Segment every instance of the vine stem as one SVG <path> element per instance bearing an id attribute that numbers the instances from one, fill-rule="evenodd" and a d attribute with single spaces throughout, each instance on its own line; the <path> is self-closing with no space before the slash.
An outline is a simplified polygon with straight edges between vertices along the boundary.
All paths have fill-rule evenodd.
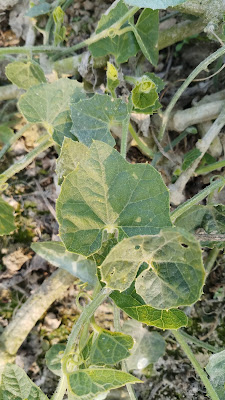
<path id="1" fill-rule="evenodd" d="M 73 327 L 67 343 L 65 351 L 64 356 L 68 355 L 73 349 L 77 339 L 82 327 L 86 324 L 86 322 L 90 320 L 94 313 L 106 298 L 110 295 L 111 291 L 110 289 L 103 288 L 100 292 L 96 294 L 96 296 L 84 309 L 76 322 Z M 62 400 L 64 396 L 67 386 L 64 375 L 60 380 L 57 388 L 51 400 Z"/>
<path id="2" fill-rule="evenodd" d="M 225 184 L 225 179 L 223 178 L 217 180 L 209 185 L 204 189 L 196 195 L 192 197 L 192 198 L 176 208 L 171 214 L 171 221 L 174 223 L 176 219 L 193 206 L 197 204 L 204 199 L 212 192 L 223 187 Z"/>
<path id="3" fill-rule="evenodd" d="M 49 136 L 48 134 L 47 134 L 43 136 L 42 141 L 36 148 L 31 151 L 20 160 L 18 161 L 1 174 L 0 175 L 0 187 L 4 185 L 7 181 L 7 180 L 20 171 L 29 165 L 36 157 L 38 155 L 53 145 L 53 141 Z"/>
<path id="4" fill-rule="evenodd" d="M 114 315 L 114 324 L 115 330 L 119 332 L 121 331 L 120 318 L 120 310 L 114 303 L 113 307 Z M 127 391 L 131 400 L 137 400 L 135 393 L 131 384 L 126 384 Z M 122 362 L 122 371 L 129 373 L 126 362 L 124 359 Z"/>
<path id="5" fill-rule="evenodd" d="M 223 46 L 223 47 L 219 49 L 204 60 L 196 67 L 184 82 L 178 90 L 172 99 L 164 114 L 162 118 L 162 123 L 158 138 L 160 142 L 163 139 L 166 128 L 172 111 L 177 102 L 183 93 L 184 91 L 200 72 L 204 70 L 213 62 L 220 57 L 225 54 L 225 46 Z"/>
<path id="6" fill-rule="evenodd" d="M 195 357 L 184 338 L 184 337 L 179 331 L 175 331 L 173 330 L 172 332 L 178 342 L 188 358 L 191 362 L 196 372 L 199 376 L 202 382 L 207 390 L 208 394 L 211 399 L 212 400 L 219 400 L 219 398 L 213 387 L 210 382 L 206 374 Z"/>
<path id="7" fill-rule="evenodd" d="M 129 128 L 128 130 L 130 119 L 130 113 L 127 118 L 124 121 L 122 125 L 122 131 L 121 146 L 120 150 L 121 156 L 125 159 L 126 159 L 127 147 L 128 134 Z"/>
<path id="8" fill-rule="evenodd" d="M 31 123 L 27 123 L 15 134 L 12 137 L 3 147 L 0 152 L 0 159 L 1 159 L 11 146 L 24 134 L 24 132 L 28 130 L 32 125 Z"/>
<path id="9" fill-rule="evenodd" d="M 217 353 L 222 350 L 220 349 L 215 347 L 198 339 L 195 337 L 190 335 L 184 331 L 182 330 L 179 331 L 182 336 L 187 339 L 187 341 L 192 343 L 199 347 L 204 348 L 209 351 L 213 353 Z"/>
<path id="10" fill-rule="evenodd" d="M 142 142 L 132 125 L 133 124 L 129 123 L 129 131 L 131 135 L 136 142 L 139 148 L 148 156 L 152 159 L 154 156 L 154 154 L 152 150 Z"/>

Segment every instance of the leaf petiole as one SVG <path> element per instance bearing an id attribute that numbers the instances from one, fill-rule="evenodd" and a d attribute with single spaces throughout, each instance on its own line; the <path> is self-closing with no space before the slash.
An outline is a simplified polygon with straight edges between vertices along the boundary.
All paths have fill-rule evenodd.
<path id="1" fill-rule="evenodd" d="M 195 357 L 185 340 L 183 335 L 178 331 L 172 331 L 172 332 L 178 342 L 188 358 L 191 362 L 195 370 L 199 376 L 202 382 L 207 390 L 208 395 L 210 396 L 211 400 L 219 400 L 219 398 L 213 387 L 210 382 L 206 374 Z"/>

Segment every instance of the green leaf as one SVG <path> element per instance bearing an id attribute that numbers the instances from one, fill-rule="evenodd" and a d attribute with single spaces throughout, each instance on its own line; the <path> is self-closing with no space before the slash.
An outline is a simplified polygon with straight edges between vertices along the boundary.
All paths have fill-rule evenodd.
<path id="1" fill-rule="evenodd" d="M 184 155 L 184 158 L 182 166 L 182 170 L 184 171 L 192 165 L 193 163 L 201 154 L 200 150 L 196 148 L 193 149 Z"/>
<path id="2" fill-rule="evenodd" d="M 214 354 L 211 356 L 207 365 L 205 368 L 210 377 L 210 380 L 215 389 L 218 394 L 220 400 L 224 400 L 225 398 L 225 350 L 221 351 L 221 352 Z"/>
<path id="3" fill-rule="evenodd" d="M 71 132 L 83 143 L 88 146 L 92 145 L 93 140 L 100 140 L 112 146 L 115 146 L 115 141 L 110 132 L 110 127 L 115 124 L 122 124 L 129 114 L 129 105 L 124 102 L 120 99 L 115 99 L 108 95 L 103 95 L 95 94 L 92 98 L 83 100 L 77 103 L 73 103 L 71 106 L 71 113 L 73 124 Z"/>
<path id="4" fill-rule="evenodd" d="M 36 62 L 32 61 L 15 61 L 15 62 L 8 64 L 5 70 L 5 73 L 8 79 L 14 84 L 18 86 L 18 87 L 26 90 L 35 85 L 37 85 L 41 83 L 42 82 L 46 82 L 46 79 L 43 71 L 40 66 Z"/>
<path id="5" fill-rule="evenodd" d="M 57 46 L 63 41 L 65 40 L 66 34 L 66 27 L 62 26 L 64 20 L 64 16 L 65 14 L 61 7 L 59 6 L 55 8 L 52 15 L 53 15 L 53 19 L 55 24 L 54 37 L 54 45 Z"/>
<path id="6" fill-rule="evenodd" d="M 0 197 L 0 236 L 7 235 L 11 234 L 16 228 L 14 215 L 14 211 L 13 207 L 12 207 Z"/>
<path id="7" fill-rule="evenodd" d="M 52 8 L 52 5 L 46 2 L 39 2 L 39 4 L 34 6 L 30 8 L 26 14 L 26 16 L 31 17 L 29 18 L 34 18 L 40 16 L 40 15 L 44 15 L 50 12 Z"/>
<path id="8" fill-rule="evenodd" d="M 225 206 L 221 204 L 216 206 L 208 205 L 207 206 L 201 205 L 195 205 L 185 212 L 178 218 L 177 218 L 175 223 L 177 227 L 178 226 L 182 227 L 191 233 L 195 233 L 198 229 L 204 230 L 208 234 L 225 234 Z M 211 247 L 216 245 L 220 246 L 222 242 L 202 242 L 202 245 Z"/>
<path id="9" fill-rule="evenodd" d="M 131 32 L 127 32 L 122 35 L 116 35 L 115 37 L 111 38 L 108 37 L 100 40 L 97 42 L 90 45 L 89 49 L 93 57 L 100 57 L 108 55 L 106 54 L 111 54 L 114 56 L 117 63 L 120 64 L 127 62 L 129 58 L 134 57 L 137 53 L 139 51 L 139 47 L 135 38 L 134 34 Z"/>
<path id="10" fill-rule="evenodd" d="M 13 130 L 9 127 L 7 123 L 4 123 L 0 125 L 0 143 L 3 144 L 9 143 L 9 141 L 13 138 L 14 134 Z"/>
<path id="11" fill-rule="evenodd" d="M 129 320 L 124 323 L 122 328 L 124 333 L 132 335 L 135 340 L 134 348 L 132 348 L 131 355 L 126 361 L 129 370 L 140 369 L 146 368 L 149 364 L 153 364 L 158 361 L 159 358 L 165 354 L 166 343 L 163 337 L 157 332 L 149 332 L 147 328 L 142 327 L 142 324 L 135 320 Z"/>
<path id="12" fill-rule="evenodd" d="M 147 234 L 158 233 L 161 227 L 171 225 L 169 213 L 169 198 L 168 191 L 159 173 L 148 164 L 130 164 L 115 150 L 110 146 L 102 142 L 94 141 L 90 149 L 90 158 L 80 163 L 78 168 L 67 176 L 63 182 L 60 195 L 57 201 L 57 216 L 60 227 L 60 236 L 68 251 L 87 256 L 96 252 L 101 248 L 104 231 L 111 233 L 118 231 L 119 241 L 125 236 L 133 236 L 140 233 Z"/>
<path id="13" fill-rule="evenodd" d="M 132 318 L 149 326 L 154 326 L 163 330 L 168 329 L 178 329 L 187 326 L 188 320 L 185 314 L 181 311 L 177 309 L 165 310 L 158 310 L 148 305 L 146 306 L 144 302 L 136 293 L 133 289 L 131 293 L 128 291 L 120 293 L 119 291 L 114 291 L 110 296 L 118 307 L 122 309 L 128 315 Z"/>
<path id="14" fill-rule="evenodd" d="M 62 146 L 59 158 L 57 159 L 56 172 L 57 176 L 58 174 L 59 183 L 61 184 L 66 176 L 76 168 L 79 163 L 80 162 L 86 160 L 89 156 L 89 148 L 82 144 L 74 141 L 69 138 L 65 137 Z"/>
<path id="15" fill-rule="evenodd" d="M 66 346 L 65 344 L 55 344 L 48 350 L 45 356 L 46 362 L 46 364 L 49 370 L 53 372 L 55 375 L 60 376 L 61 376 L 61 362 Z"/>
<path id="16" fill-rule="evenodd" d="M 107 89 L 114 97 L 115 93 L 115 90 L 119 84 L 120 82 L 118 78 L 118 72 L 115 66 L 109 62 L 107 62 Z"/>
<path id="17" fill-rule="evenodd" d="M 139 47 L 134 35 L 131 31 L 121 35 L 118 35 L 112 31 L 109 36 L 98 41 L 90 45 L 89 49 L 94 57 L 101 57 L 110 54 L 114 55 L 115 59 L 118 64 L 124 63 L 131 57 L 136 55 L 139 49 Z M 122 0 L 113 8 L 107 15 L 102 16 L 99 22 L 96 31 L 96 35 L 106 29 L 108 29 L 122 17 L 128 11 L 128 7 L 124 3 Z M 123 25 L 123 27 L 128 25 Z"/>
<path id="18" fill-rule="evenodd" d="M 154 10 L 159 9 L 165 9 L 169 7 L 173 7 L 185 2 L 186 0 L 143 0 L 125 0 L 125 3 L 132 6 L 136 6 L 140 8 L 150 8 Z"/>
<path id="19" fill-rule="evenodd" d="M 138 236 L 126 239 L 116 245 L 111 251 L 104 261 L 101 267 L 101 273 L 102 279 L 106 286 L 114 290 L 123 291 L 130 287 L 130 283 L 134 280 L 141 265 L 145 262 L 148 266 L 137 278 L 135 284 L 136 291 L 144 300 L 149 305 L 158 309 L 169 309 L 192 304 L 199 300 L 204 283 L 205 273 L 202 261 L 202 253 L 199 244 L 194 237 L 184 230 L 176 228 L 163 228 L 159 234 L 148 236 Z"/>
<path id="20" fill-rule="evenodd" d="M 8 364 L 4 370 L 2 377 L 1 387 L 3 392 L 3 399 L 6 400 L 47 400 L 47 396 L 33 383 L 22 369 L 16 365 Z"/>
<path id="21" fill-rule="evenodd" d="M 37 242 L 32 244 L 31 248 L 40 256 L 55 266 L 63 269 L 69 272 L 73 275 L 78 278 L 83 282 L 87 282 L 94 287 L 97 281 L 96 273 L 97 274 L 95 262 L 77 254 L 71 253 L 66 250 L 64 245 L 60 242 L 53 242 Z"/>
<path id="22" fill-rule="evenodd" d="M 127 373 L 120 371 L 112 369 L 99 369 L 90 368 L 92 369 L 80 370 L 75 372 L 69 375 L 68 381 L 70 386 L 69 388 L 72 392 L 74 396 L 74 400 L 76 399 L 85 400 L 91 400 L 101 393 L 107 392 L 109 390 L 117 388 L 129 383 L 133 384 L 141 381 L 135 377 Z"/>
<path id="23" fill-rule="evenodd" d="M 155 83 L 150 79 L 146 76 L 144 76 L 139 82 L 138 80 L 132 91 L 132 100 L 134 107 L 139 109 L 141 110 L 154 106 L 155 103 L 158 98 L 158 94 L 157 92 Z"/>
<path id="24" fill-rule="evenodd" d="M 144 55 L 149 62 L 155 66 L 157 65 L 158 61 L 158 43 L 159 21 L 159 11 L 154 11 L 150 9 L 144 9 L 141 14 L 135 26 L 133 24 L 133 31 L 135 35 L 137 41 Z"/>
<path id="25" fill-rule="evenodd" d="M 49 132 L 53 134 L 53 139 L 60 145 L 61 145 L 65 136 L 73 138 L 75 137 L 70 131 L 72 124 L 70 114 L 70 109 L 69 109 L 71 97 L 76 91 L 78 97 L 83 95 L 82 84 L 76 81 L 65 78 L 62 78 L 50 84 L 48 83 L 44 83 L 30 88 L 25 94 L 20 97 L 18 105 L 21 112 L 28 121 L 34 123 L 42 123 L 47 128 Z"/>
<path id="26" fill-rule="evenodd" d="M 90 365 L 96 365 L 100 366 L 109 365 L 113 365 L 130 356 L 130 349 L 132 348 L 134 343 L 132 337 L 119 332 L 111 332 L 104 329 L 98 336 L 94 342 L 92 346 L 89 361 Z"/>

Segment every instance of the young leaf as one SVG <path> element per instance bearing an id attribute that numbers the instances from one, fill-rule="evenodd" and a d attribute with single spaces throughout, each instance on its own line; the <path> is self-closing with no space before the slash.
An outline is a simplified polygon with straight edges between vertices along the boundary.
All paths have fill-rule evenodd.
<path id="1" fill-rule="evenodd" d="M 150 8 L 154 10 L 159 9 L 165 9 L 169 7 L 173 7 L 185 2 L 186 0 L 143 0 L 125 0 L 125 3 L 132 6 L 136 6 L 140 8 Z"/>
<path id="2" fill-rule="evenodd" d="M 65 344 L 55 344 L 48 350 L 45 356 L 47 368 L 48 367 L 55 375 L 60 376 L 61 376 L 61 360 L 63 356 L 66 346 Z"/>
<path id="3" fill-rule="evenodd" d="M 8 79 L 14 84 L 23 89 L 28 89 L 32 86 L 37 85 L 43 82 L 47 82 L 43 71 L 40 66 L 36 62 L 32 61 L 16 61 L 12 63 L 11 63 L 6 66 L 5 73 Z"/>
<path id="4" fill-rule="evenodd" d="M 53 12 L 53 19 L 55 24 L 54 37 L 54 45 L 57 46 L 63 41 L 65 40 L 66 31 L 66 27 L 62 26 L 64 20 L 64 16 L 65 14 L 61 7 L 59 6 L 55 8 Z"/>
<path id="5" fill-rule="evenodd" d="M 127 367 L 128 365 L 128 370 L 141 369 L 146 368 L 149 364 L 153 364 L 158 361 L 159 358 L 165 354 L 166 343 L 163 337 L 157 332 L 149 332 L 147 328 L 142 327 L 142 324 L 135 320 L 129 320 L 124 323 L 122 328 L 124 333 L 132 335 L 135 340 L 134 348 L 133 346 L 130 357 L 126 361 Z"/>
<path id="6" fill-rule="evenodd" d="M 98 336 L 94 342 L 92 346 L 89 361 L 90 365 L 96 365 L 100 366 L 109 365 L 113 365 L 130 356 L 130 349 L 132 348 L 134 343 L 132 337 L 119 332 L 111 332 L 104 329 Z"/>
<path id="7" fill-rule="evenodd" d="M 12 364 L 8 364 L 4 370 L 2 377 L 1 387 L 3 394 L 3 399 L 6 400 L 26 400 L 24 399 L 31 400 L 48 400 L 47 396 L 33 383 L 22 369 L 16 365 Z"/>
<path id="8" fill-rule="evenodd" d="M 71 390 L 74 396 L 74 400 L 93 400 L 97 396 L 102 393 L 109 391 L 109 390 L 118 388 L 128 383 L 134 384 L 141 381 L 135 377 L 127 373 L 120 371 L 112 369 L 99 369 L 90 368 L 92 369 L 80 370 L 75 372 L 69 375 L 68 379 L 69 385 L 69 391 Z"/>
<path id="9" fill-rule="evenodd" d="M 82 84 L 76 81 L 65 78 L 62 78 L 50 84 L 48 83 L 44 83 L 30 88 L 25 94 L 20 97 L 18 105 L 21 112 L 27 120 L 27 121 L 35 123 L 42 123 L 47 128 L 49 132 L 53 134 L 53 139 L 61 146 L 65 136 L 73 138 L 75 137 L 70 131 L 72 123 L 71 121 L 69 105 L 71 97 L 76 91 L 79 96 L 83 96 Z"/>
<path id="10" fill-rule="evenodd" d="M 8 235 L 13 232 L 16 228 L 14 215 L 14 211 L 13 207 L 12 207 L 0 197 L 0 236 L 7 235 Z"/>
<path id="11" fill-rule="evenodd" d="M 82 144 L 74 141 L 69 138 L 65 137 L 62 146 L 59 158 L 57 159 L 56 174 L 58 175 L 59 183 L 61 184 L 66 176 L 76 168 L 79 163 L 80 162 L 86 160 L 89 156 L 89 148 Z"/>
<path id="12" fill-rule="evenodd" d="M 125 62 L 131 57 L 136 55 L 139 49 L 139 47 L 134 35 L 132 31 L 125 33 L 121 35 L 117 35 L 112 32 L 111 31 L 111 35 L 96 42 L 90 45 L 89 49 L 93 56 L 94 57 L 99 57 L 104 56 L 108 54 L 112 54 L 115 58 L 117 63 L 120 64 Z M 128 8 L 122 0 L 120 0 L 116 5 L 107 15 L 102 16 L 99 22 L 96 31 L 96 35 L 106 29 L 108 29 L 124 15 L 125 15 L 128 10 Z"/>
<path id="13" fill-rule="evenodd" d="M 132 100 L 134 107 L 141 110 L 154 106 L 155 103 L 158 98 L 158 94 L 157 92 L 155 83 L 150 79 L 146 76 L 144 76 L 139 82 L 138 80 L 132 91 Z"/>
<path id="14" fill-rule="evenodd" d="M 129 105 L 124 102 L 120 99 L 114 99 L 108 95 L 103 95 L 95 94 L 92 98 L 83 100 L 76 103 L 72 103 L 71 108 L 71 115 L 73 123 L 71 132 L 83 143 L 88 146 L 92 145 L 93 140 L 100 140 L 112 146 L 115 146 L 115 141 L 110 132 L 110 126 L 116 123 L 121 124 L 126 119 L 129 113 Z"/>
<path id="15" fill-rule="evenodd" d="M 225 398 L 225 350 L 221 351 L 221 352 L 214 354 L 211 356 L 207 365 L 206 368 L 205 368 L 210 377 L 210 380 L 215 389 L 218 394 L 220 400 L 224 400 Z"/>
<path id="16" fill-rule="evenodd" d="M 145 304 L 136 293 L 133 289 L 131 294 L 129 291 L 120 293 L 119 291 L 114 291 L 110 296 L 118 307 L 125 311 L 127 315 L 136 320 L 149 326 L 154 326 L 163 330 L 168 329 L 178 329 L 182 327 L 187 326 L 188 322 L 187 316 L 181 311 L 177 309 L 163 310 L 158 310 L 150 306 Z"/>
<path id="17" fill-rule="evenodd" d="M 194 237 L 184 230 L 176 228 L 163 228 L 158 235 L 147 236 L 138 236 L 126 239 L 116 245 L 111 251 L 104 261 L 101 267 L 101 274 L 103 282 L 110 288 L 116 290 L 123 291 L 129 288 L 130 284 L 135 278 L 140 267 L 144 262 L 149 266 L 136 279 L 135 287 L 137 292 L 144 300 L 147 304 L 158 309 L 168 309 L 195 303 L 201 295 L 205 277 L 205 273 L 202 261 L 202 255 L 200 246 Z"/>
<path id="18" fill-rule="evenodd" d="M 29 9 L 27 13 L 24 15 L 31 17 L 29 18 L 34 18 L 40 16 L 40 15 L 44 15 L 50 12 L 52 8 L 52 5 L 46 2 L 40 2 L 40 4 L 36 5 L 35 5 Z"/>
<path id="19" fill-rule="evenodd" d="M 115 89 L 116 89 L 120 82 L 118 78 L 118 72 L 115 66 L 109 62 L 107 62 L 107 89 L 112 95 L 112 96 L 116 97 L 115 93 Z"/>
<path id="20" fill-rule="evenodd" d="M 60 227 L 60 236 L 68 251 L 87 256 L 96 252 L 101 248 L 103 232 L 113 233 L 118 230 L 120 240 L 125 236 L 133 236 L 140 233 L 149 234 L 159 233 L 160 228 L 171 225 L 169 213 L 169 200 L 168 191 L 159 173 L 148 164 L 130 164 L 124 160 L 122 156 L 110 146 L 102 142 L 94 141 L 90 149 L 90 158 L 80 163 L 79 168 L 67 175 L 63 183 L 60 195 L 57 201 L 57 216 Z"/>
<path id="21" fill-rule="evenodd" d="M 64 269 L 69 272 L 73 275 L 78 278 L 83 282 L 87 282 L 93 286 L 97 281 L 96 273 L 97 274 L 95 262 L 87 259 L 77 254 L 71 253 L 66 250 L 64 245 L 60 242 L 53 242 L 37 242 L 32 244 L 31 248 L 40 256 L 49 262 L 57 267 Z"/>
<path id="22" fill-rule="evenodd" d="M 148 9 L 144 9 L 138 19 L 136 25 L 132 25 L 133 27 L 133 31 L 135 35 L 137 41 L 144 55 L 149 62 L 155 66 L 157 65 L 158 61 L 158 43 L 159 21 L 159 12 Z"/>

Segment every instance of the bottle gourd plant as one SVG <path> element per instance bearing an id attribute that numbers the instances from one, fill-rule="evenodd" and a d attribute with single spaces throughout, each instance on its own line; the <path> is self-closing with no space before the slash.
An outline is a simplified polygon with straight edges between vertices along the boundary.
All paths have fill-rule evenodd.
<path id="1" fill-rule="evenodd" d="M 130 373 L 133 364 L 129 362 L 134 344 L 133 337 L 120 327 L 120 310 L 124 311 L 131 319 L 152 327 L 171 331 L 187 355 L 206 388 L 208 397 L 213 400 L 224 399 L 223 378 L 219 379 L 215 369 L 222 371 L 221 366 L 224 361 L 224 350 L 211 357 L 206 372 L 201 368 L 187 344 L 187 339 L 180 329 L 189 325 L 185 307 L 192 305 L 201 298 L 206 276 L 202 258 L 203 243 L 198 241 L 194 234 L 196 229 L 206 221 L 204 228 L 210 233 L 210 220 L 215 231 L 224 222 L 225 212 L 224 206 L 198 206 L 197 203 L 224 184 L 223 179 L 218 179 L 193 198 L 179 207 L 171 215 L 169 205 L 169 192 L 157 170 L 149 164 L 131 164 L 126 161 L 128 131 L 139 140 L 130 121 L 131 113 L 154 114 L 160 109 L 159 93 L 164 87 L 163 81 L 153 73 L 147 73 L 140 77 L 128 76 L 123 79 L 132 86 L 129 96 L 118 96 L 118 87 L 121 79 L 120 64 L 124 63 L 141 51 L 147 60 L 156 67 L 158 59 L 159 9 L 187 4 L 181 0 L 119 0 L 114 3 L 109 12 L 101 17 L 94 36 L 75 46 L 75 50 L 88 45 L 92 57 L 113 56 L 107 64 L 105 93 L 86 92 L 82 83 L 64 77 L 49 84 L 40 66 L 31 56 L 36 53 L 47 52 L 55 54 L 69 50 L 51 46 L 28 49 L 18 49 L 18 53 L 27 54 L 27 60 L 17 60 L 7 65 L 6 74 L 9 80 L 25 91 L 18 100 L 18 107 L 28 124 L 1 150 L 1 157 L 31 124 L 42 124 L 46 131 L 37 147 L 1 174 L 0 181 L 1 191 L 5 189 L 10 178 L 30 163 L 38 154 L 55 144 L 59 152 L 56 171 L 61 189 L 56 208 L 59 230 L 60 242 L 37 242 L 32 245 L 33 250 L 54 265 L 67 271 L 68 286 L 76 277 L 93 289 L 92 296 L 87 296 L 87 303 L 73 327 L 67 343 L 54 345 L 46 354 L 46 362 L 49 369 L 59 376 L 59 383 L 51 400 L 62 400 L 66 394 L 69 400 L 99 400 L 105 398 L 110 390 L 126 385 L 131 399 L 136 399 L 132 384 L 142 382 Z M 32 382 L 21 368 L 11 363 L 14 353 L 7 352 L 7 327 L 1 338 L 1 400 L 47 400 L 47 396 Z M 182 92 L 201 70 L 225 53 L 223 46 L 204 61 L 183 84 L 164 114 L 159 139 L 162 138 L 172 109 Z M 95 322 L 94 313 L 106 299 L 114 304 L 115 332 L 100 328 Z M 1 198 L 0 203 L 0 235 L 11 234 L 15 228 L 13 208 Z M 58 6 L 51 17 L 55 25 L 54 45 L 58 45 L 64 38 L 63 10 Z M 111 130 L 116 126 L 121 128 L 121 144 L 119 153 L 114 147 L 116 143 Z M 38 6 L 34 6 L 29 12 L 34 17 Z M 165 346 L 164 338 L 160 336 L 161 347 Z M 44 3 L 48 13 L 50 9 L 49 3 Z M 195 223 L 189 223 L 191 212 Z M 155 332 L 152 337 L 155 341 L 159 334 Z M 153 157 L 151 150 L 147 149 L 149 156 Z"/>

